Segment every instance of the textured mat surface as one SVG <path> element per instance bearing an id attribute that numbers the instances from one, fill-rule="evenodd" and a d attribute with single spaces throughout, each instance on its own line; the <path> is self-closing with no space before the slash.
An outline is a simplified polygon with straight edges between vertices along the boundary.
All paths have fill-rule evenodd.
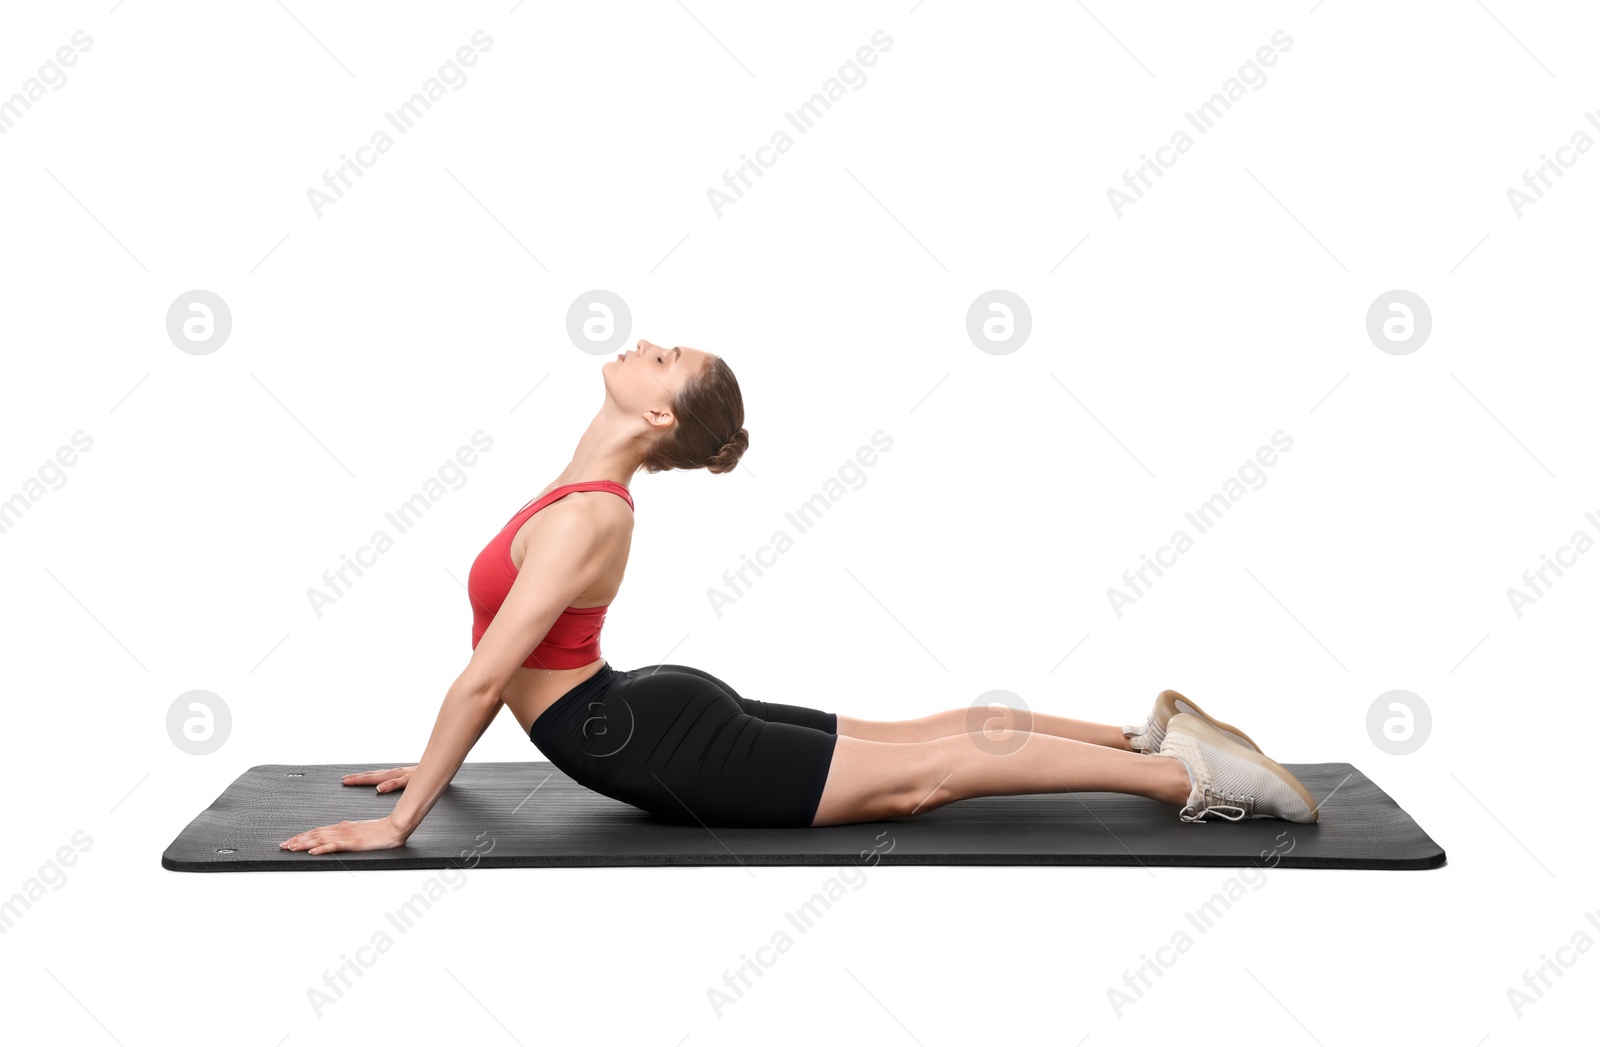
<path id="1" fill-rule="evenodd" d="M 547 762 L 466 763 L 403 849 L 322 855 L 280 851 L 277 842 L 306 829 L 338 821 L 384 817 L 399 797 L 340 784 L 345 772 L 402 765 L 394 760 L 334 765 L 262 765 L 249 769 L 181 832 L 161 857 L 168 870 L 203 872 L 432 868 L 706 865 L 1108 865 L 1424 869 L 1444 865 L 1445 852 L 1379 787 L 1348 763 L 1286 765 L 1322 803 L 1318 824 L 1304 825 L 1269 819 L 1182 824 L 1173 808 L 1149 799 L 1109 793 L 1039 794 L 967 799 L 915 817 L 843 826 L 791 829 L 713 828 L 674 825 L 579 785 Z"/>

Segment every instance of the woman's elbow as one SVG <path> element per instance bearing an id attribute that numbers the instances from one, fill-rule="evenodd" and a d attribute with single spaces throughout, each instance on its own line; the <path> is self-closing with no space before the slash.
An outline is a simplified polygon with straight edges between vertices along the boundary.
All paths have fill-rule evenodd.
<path id="1" fill-rule="evenodd" d="M 463 673 L 451 686 L 447 694 L 447 699 L 475 708 L 493 708 L 500 704 L 504 683 L 483 674 L 469 671 Z"/>

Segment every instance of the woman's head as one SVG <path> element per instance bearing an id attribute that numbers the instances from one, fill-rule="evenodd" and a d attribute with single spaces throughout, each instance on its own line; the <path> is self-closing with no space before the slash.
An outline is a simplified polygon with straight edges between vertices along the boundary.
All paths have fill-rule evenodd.
<path id="1" fill-rule="evenodd" d="M 722 357 L 683 346 L 666 349 L 641 339 L 632 352 L 622 354 L 602 367 L 608 394 L 626 414 L 643 420 L 650 443 L 640 465 L 647 471 L 706 468 L 715 474 L 731 470 L 749 445 L 741 393 L 736 377 Z"/>

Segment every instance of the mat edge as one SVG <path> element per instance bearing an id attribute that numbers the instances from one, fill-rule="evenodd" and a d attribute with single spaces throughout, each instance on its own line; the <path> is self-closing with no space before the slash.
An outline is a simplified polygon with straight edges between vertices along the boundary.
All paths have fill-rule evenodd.
<path id="1" fill-rule="evenodd" d="M 337 860 L 258 859 L 247 861 L 183 862 L 162 854 L 162 868 L 171 872 L 202 873 L 342 871 L 412 871 L 436 869 L 511 868 L 548 869 L 584 868 L 731 867 L 735 866 L 800 867 L 856 865 L 856 853 L 792 855 L 745 855 L 741 857 L 709 852 L 704 855 L 609 855 L 602 858 L 556 858 L 533 861 L 485 856 L 472 866 L 419 858 L 362 859 L 355 867 Z M 1296 860 L 1288 857 L 1274 864 L 1208 859 L 1214 856 L 1200 856 L 1196 859 L 1168 856 L 1130 862 L 1123 855 L 1081 856 L 1070 862 L 1044 860 L 1050 855 L 881 855 L 877 867 L 1070 867 L 1123 868 L 1152 867 L 1175 868 L 1280 868 L 1367 871 L 1428 871 L 1446 866 L 1447 855 L 1442 849 L 1435 854 L 1386 861 L 1328 858 Z"/>

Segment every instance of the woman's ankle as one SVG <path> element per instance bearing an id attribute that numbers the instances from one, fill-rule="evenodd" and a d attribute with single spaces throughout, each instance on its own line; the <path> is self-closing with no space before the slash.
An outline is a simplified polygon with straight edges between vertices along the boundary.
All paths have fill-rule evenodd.
<path id="1" fill-rule="evenodd" d="M 1193 775 L 1184 761 L 1175 757 L 1165 757 L 1157 756 L 1154 762 L 1158 763 L 1157 769 L 1163 773 L 1159 796 L 1153 797 L 1180 807 L 1187 804 L 1194 785 Z"/>

